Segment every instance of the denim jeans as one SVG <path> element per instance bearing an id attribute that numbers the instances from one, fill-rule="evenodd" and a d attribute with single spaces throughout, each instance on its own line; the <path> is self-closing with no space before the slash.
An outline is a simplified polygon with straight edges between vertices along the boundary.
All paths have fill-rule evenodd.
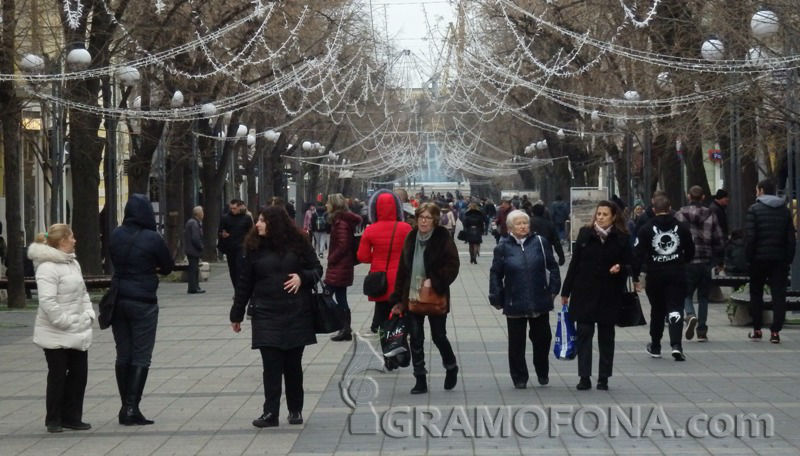
<path id="1" fill-rule="evenodd" d="M 712 266 L 706 263 L 686 264 L 686 288 L 687 294 L 684 303 L 685 315 L 696 315 L 698 319 L 698 329 L 703 330 L 707 328 L 708 298 L 711 285 L 711 274 Z M 696 289 L 698 306 L 696 313 L 693 303 L 693 296 Z"/>

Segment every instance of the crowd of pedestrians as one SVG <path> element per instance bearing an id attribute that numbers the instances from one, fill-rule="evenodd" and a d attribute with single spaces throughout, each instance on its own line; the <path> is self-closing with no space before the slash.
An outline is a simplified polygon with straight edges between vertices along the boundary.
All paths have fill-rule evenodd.
<path id="1" fill-rule="evenodd" d="M 749 264 L 752 328 L 749 339 L 762 339 L 763 286 L 770 285 L 774 315 L 769 341 L 778 344 L 785 316 L 788 268 L 794 258 L 795 228 L 784 198 L 777 196 L 774 182 L 767 180 L 758 183 L 755 203 L 748 209 L 741 244 L 735 244 L 726 220 L 727 192 L 719 189 L 707 207 L 705 191 L 697 185 L 687 189 L 688 205 L 675 209 L 665 192 L 655 191 L 648 207 L 624 208 L 619 199 L 599 202 L 572 242 L 572 254 L 562 283 L 559 266 L 564 265 L 569 206 L 558 196 L 552 204 L 515 197 L 495 203 L 485 198 L 466 198 L 459 194 L 408 195 L 405 191 L 376 190 L 365 205 L 339 194 L 330 194 L 325 204 L 307 205 L 300 227 L 279 199 L 259 209 L 255 221 L 241 200 L 233 199 L 220 222 L 217 249 L 226 256 L 234 296 L 229 318 L 233 332 L 239 333 L 246 315 L 252 319 L 252 348 L 260 351 L 263 367 L 264 405 L 254 427 L 277 427 L 283 383 L 290 425 L 303 423 L 303 385 L 302 358 L 305 346 L 316 343 L 311 292 L 321 282 L 331 290 L 343 328 L 330 337 L 337 342 L 353 340 L 348 290 L 353 285 L 355 264 L 368 263 L 370 274 L 385 274 L 385 287 L 367 297 L 375 305 L 370 329 L 374 334 L 392 315 L 407 319 L 414 385 L 411 394 L 429 392 L 424 347 L 425 319 L 445 370 L 444 390 L 452 390 L 458 382 L 459 362 L 447 335 L 447 317 L 454 304 L 449 291 L 461 268 L 456 241 L 468 243 L 470 264 L 477 264 L 484 235 L 491 233 L 496 239 L 489 275 L 489 304 L 504 313 L 508 330 L 508 366 L 514 388 L 527 388 L 526 338 L 532 343 L 534 369 L 539 385 L 549 384 L 549 355 L 552 339 L 550 317 L 557 295 L 576 325 L 577 390 L 591 389 L 593 340 L 596 331 L 599 356 L 596 388 L 607 391 L 613 371 L 615 327 L 629 282 L 638 293 L 642 272 L 650 308 L 649 342 L 644 349 L 652 358 L 661 358 L 663 330 L 668 327 L 669 353 L 678 362 L 686 359 L 682 340 L 708 341 L 708 303 L 713 273 L 727 267 L 728 247 L 741 245 L 741 258 Z M 67 225 L 54 224 L 29 247 L 28 254 L 35 268 L 39 302 L 33 341 L 43 349 L 48 366 L 45 425 L 49 432 L 90 429 L 81 413 L 87 378 L 87 357 L 95 316 L 75 254 L 75 238 Z M 175 264 L 164 240 L 157 232 L 152 206 L 144 195 L 133 194 L 126 205 L 123 223 L 112 233 L 109 244 L 115 305 L 110 320 L 116 348 L 115 370 L 121 405 L 117 420 L 123 425 L 152 425 L 139 409 L 153 354 L 158 317 L 158 275 L 170 274 Z M 184 228 L 183 249 L 188 260 L 188 293 L 204 293 L 199 286 L 199 262 L 205 251 L 202 206 L 195 207 Z M 424 310 L 430 295 L 439 300 L 439 311 Z M 324 271 L 321 262 L 327 252 L 327 266 Z"/>

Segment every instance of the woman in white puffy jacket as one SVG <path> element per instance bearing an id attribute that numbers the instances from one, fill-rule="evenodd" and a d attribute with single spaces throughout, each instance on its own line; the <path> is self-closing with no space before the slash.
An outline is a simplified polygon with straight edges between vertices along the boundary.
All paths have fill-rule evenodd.
<path id="1" fill-rule="evenodd" d="M 69 226 L 64 224 L 53 224 L 47 233 L 40 233 L 28 250 L 28 257 L 33 261 L 36 272 L 39 306 L 35 322 L 33 340 L 36 345 L 43 348 L 48 365 L 45 424 L 48 432 L 61 432 L 64 428 L 76 430 L 86 430 L 91 428 L 90 424 L 82 422 L 83 401 L 87 378 L 87 352 L 92 340 L 92 324 L 96 317 L 85 285 L 80 266 L 74 253 L 76 241 Z"/>

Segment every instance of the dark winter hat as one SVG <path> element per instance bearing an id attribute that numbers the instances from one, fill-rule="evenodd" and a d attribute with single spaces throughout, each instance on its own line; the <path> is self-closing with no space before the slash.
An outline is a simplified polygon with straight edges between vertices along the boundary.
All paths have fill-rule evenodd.
<path id="1" fill-rule="evenodd" d="M 718 199 L 716 200 L 722 199 L 729 196 L 729 194 L 726 190 L 722 189 L 718 189 L 714 196 L 714 199 Z"/>

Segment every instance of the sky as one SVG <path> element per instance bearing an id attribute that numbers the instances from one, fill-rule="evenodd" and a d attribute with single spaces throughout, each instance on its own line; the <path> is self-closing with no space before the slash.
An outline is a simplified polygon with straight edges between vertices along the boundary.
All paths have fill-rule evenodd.
<path id="1" fill-rule="evenodd" d="M 387 34 L 396 50 L 410 50 L 416 61 L 422 63 L 421 71 L 417 71 L 416 66 L 409 57 L 400 57 L 397 62 L 397 70 L 401 75 L 401 79 L 406 80 L 414 87 L 418 87 L 423 80 L 429 77 L 441 45 L 440 38 L 446 34 L 448 23 L 455 20 L 454 7 L 450 0 L 362 0 L 367 6 L 371 5 L 374 25 L 377 33 L 383 34 L 384 40 Z M 429 34 L 428 25 L 434 28 L 433 35 L 437 40 L 435 44 L 428 38 Z"/>

